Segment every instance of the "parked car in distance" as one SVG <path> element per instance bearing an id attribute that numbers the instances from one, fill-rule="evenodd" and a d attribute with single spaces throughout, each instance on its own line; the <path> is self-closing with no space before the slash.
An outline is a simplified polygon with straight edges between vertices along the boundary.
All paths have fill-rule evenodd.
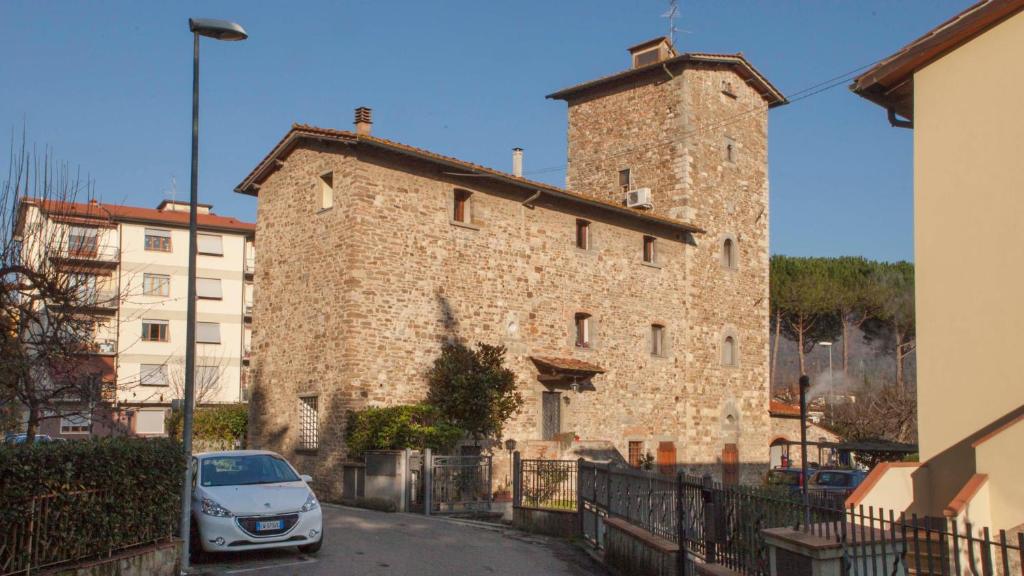
<path id="1" fill-rule="evenodd" d="M 312 554 L 318 552 L 323 542 L 322 514 L 318 500 L 308 485 L 312 478 L 300 474 L 280 455 L 267 451 L 244 450 L 195 454 L 192 460 L 193 474 L 192 509 L 193 526 L 190 536 L 190 554 L 195 561 L 205 552 L 221 552 L 297 546 L 301 552 Z"/>
<path id="2" fill-rule="evenodd" d="M 24 433 L 8 433 L 4 439 L 4 443 L 11 445 L 18 445 L 26 443 L 27 435 Z M 36 434 L 33 440 L 33 443 L 44 443 L 64 441 L 64 438 L 51 438 L 50 436 L 43 434 Z"/>
<path id="3" fill-rule="evenodd" d="M 789 467 L 787 468 L 776 468 L 769 471 L 767 478 L 767 484 L 771 486 L 783 486 L 787 488 L 792 495 L 800 492 L 802 484 L 800 480 L 802 471 L 800 467 Z M 808 466 L 807 473 L 810 478 L 816 471 L 815 467 Z"/>
<path id="4" fill-rule="evenodd" d="M 810 479 L 809 488 L 813 491 L 832 494 L 836 493 L 845 495 L 851 493 L 865 478 L 867 473 L 863 471 L 854 469 L 824 469 L 816 472 Z"/>

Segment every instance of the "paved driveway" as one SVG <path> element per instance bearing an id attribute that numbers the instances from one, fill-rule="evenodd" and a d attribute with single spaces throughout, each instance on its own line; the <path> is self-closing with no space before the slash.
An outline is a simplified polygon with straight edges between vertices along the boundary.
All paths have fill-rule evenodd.
<path id="1" fill-rule="evenodd" d="M 528 535 L 517 531 L 440 518 L 406 514 L 391 514 L 330 505 L 323 505 L 326 539 L 320 552 L 314 556 L 303 555 L 294 549 L 219 555 L 194 568 L 211 575 L 248 574 L 256 576 L 264 574 L 314 576 L 321 575 L 440 576 L 481 575 L 504 576 L 577 576 L 607 573 L 588 556 L 572 545 L 557 539 Z"/>

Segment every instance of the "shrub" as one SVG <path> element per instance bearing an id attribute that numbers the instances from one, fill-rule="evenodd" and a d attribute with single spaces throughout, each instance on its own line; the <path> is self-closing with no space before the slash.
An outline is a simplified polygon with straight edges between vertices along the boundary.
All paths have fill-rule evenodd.
<path id="1" fill-rule="evenodd" d="M 248 414 L 248 404 L 230 404 L 224 405 L 201 406 L 197 408 L 194 414 L 193 427 L 193 440 L 200 440 L 240 441 L 244 442 L 247 434 Z M 178 438 L 182 435 L 183 421 L 183 413 L 180 409 L 170 412 L 167 421 L 167 428 L 172 437 Z"/>
<path id="2" fill-rule="evenodd" d="M 180 444 L 168 438 L 105 438 L 69 442 L 26 444 L 0 448 L 0 523 L 4 532 L 25 533 L 31 520 L 44 527 L 38 536 L 54 545 L 34 552 L 46 557 L 35 561 L 56 562 L 88 556 L 168 537 L 175 531 L 178 522 L 180 489 L 184 467 Z M 16 565 L 25 561 L 29 553 L 27 539 L 18 546 L 0 549 L 0 566 Z M 34 502 L 33 498 L 47 496 Z"/>
<path id="3" fill-rule="evenodd" d="M 445 344 L 428 375 L 429 389 L 427 402 L 437 407 L 445 418 L 464 429 L 476 439 L 500 439 L 505 422 L 522 408 L 524 400 L 516 388 L 515 373 L 504 366 L 505 347 L 480 343 L 473 349 L 458 342 Z"/>
<path id="4" fill-rule="evenodd" d="M 424 404 L 377 407 L 373 407 L 349 413 L 347 421 L 346 440 L 351 456 L 357 456 L 368 450 L 395 449 L 411 448 L 416 449 L 430 448 L 434 450 L 445 452 L 453 448 L 456 442 L 464 436 L 464 431 L 442 418 L 437 408 Z"/>

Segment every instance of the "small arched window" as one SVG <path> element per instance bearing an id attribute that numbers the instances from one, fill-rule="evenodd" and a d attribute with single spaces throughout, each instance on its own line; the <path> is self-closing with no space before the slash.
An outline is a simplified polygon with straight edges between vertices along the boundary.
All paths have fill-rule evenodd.
<path id="1" fill-rule="evenodd" d="M 726 238 L 722 244 L 722 253 L 721 257 L 723 266 L 727 268 L 737 268 L 737 259 L 736 248 L 734 240 L 730 238 Z"/>
<path id="2" fill-rule="evenodd" d="M 730 335 L 725 337 L 722 347 L 722 364 L 725 366 L 737 366 L 737 350 L 736 341 L 733 336 Z"/>

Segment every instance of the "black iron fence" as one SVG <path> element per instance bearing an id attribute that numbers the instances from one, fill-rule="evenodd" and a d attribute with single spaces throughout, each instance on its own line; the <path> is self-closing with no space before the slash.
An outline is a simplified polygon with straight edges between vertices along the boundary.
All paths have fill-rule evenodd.
<path id="1" fill-rule="evenodd" d="M 543 460 L 519 459 L 517 456 L 514 460 L 514 505 L 518 507 L 565 511 L 577 511 L 578 464 L 574 460 Z"/>
<path id="2" fill-rule="evenodd" d="M 993 532 L 955 519 L 925 518 L 867 507 L 845 508 L 841 497 L 828 492 L 809 493 L 807 498 L 785 486 L 749 486 L 721 484 L 708 477 L 666 475 L 583 461 L 516 460 L 514 476 L 515 505 L 529 508 L 577 510 L 582 536 L 599 549 L 604 547 L 605 519 L 613 516 L 680 545 L 680 564 L 696 562 L 716 563 L 749 576 L 769 576 L 771 568 L 765 529 L 794 529 L 816 538 L 817 545 L 837 549 L 847 576 L 873 576 L 905 574 L 997 576 L 1024 575 L 1024 533 Z M 577 505 L 570 509 L 566 501 L 574 494 Z M 680 566 L 680 574 L 688 574 L 687 566 Z"/>

